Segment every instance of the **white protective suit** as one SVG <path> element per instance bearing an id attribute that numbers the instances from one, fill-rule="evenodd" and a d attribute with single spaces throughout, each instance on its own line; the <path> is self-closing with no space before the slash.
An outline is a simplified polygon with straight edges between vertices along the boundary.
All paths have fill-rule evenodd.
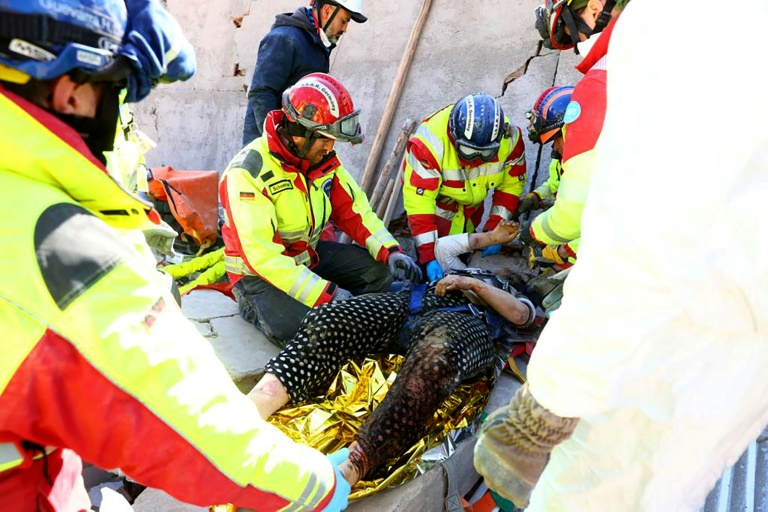
<path id="1" fill-rule="evenodd" d="M 530 392 L 544 407 L 561 416 L 582 418 L 572 438 L 556 447 L 531 500 L 530 511 L 696 511 L 725 469 L 734 462 L 768 422 L 768 220 L 763 210 L 768 194 L 768 93 L 764 91 L 765 55 L 764 33 L 768 10 L 765 0 L 673 2 L 666 0 L 637 0 L 629 4 L 616 25 L 609 50 L 607 110 L 588 201 L 583 216 L 579 260 L 566 283 L 564 301 L 543 332 L 528 368 Z"/>

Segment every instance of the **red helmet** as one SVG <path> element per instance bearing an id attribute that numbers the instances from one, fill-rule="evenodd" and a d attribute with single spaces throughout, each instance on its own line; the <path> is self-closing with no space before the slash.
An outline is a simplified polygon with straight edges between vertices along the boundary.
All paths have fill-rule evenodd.
<path id="1" fill-rule="evenodd" d="M 283 109 L 289 120 L 302 126 L 306 131 L 308 136 L 321 136 L 355 144 L 361 143 L 364 139 L 359 122 L 359 110 L 355 110 L 350 94 L 342 84 L 330 75 L 322 73 L 313 73 L 305 76 L 283 93 L 282 100 Z"/>
<path id="2" fill-rule="evenodd" d="M 578 55 L 575 45 L 579 40 L 579 31 L 588 37 L 603 30 L 611 20 L 611 11 L 616 4 L 616 0 L 606 0 L 602 11 L 598 17 L 594 28 L 590 28 L 576 13 L 588 5 L 588 0 L 545 0 L 544 5 L 538 7 L 535 12 L 536 18 L 535 25 L 546 47 L 558 50 L 565 50 L 573 48 Z M 570 35 L 564 31 L 567 25 Z"/>

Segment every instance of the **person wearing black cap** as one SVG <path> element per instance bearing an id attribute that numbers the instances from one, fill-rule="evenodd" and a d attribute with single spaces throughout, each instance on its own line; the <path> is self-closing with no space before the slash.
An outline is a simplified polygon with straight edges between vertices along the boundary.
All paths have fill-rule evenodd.
<path id="1" fill-rule="evenodd" d="M 311 0 L 309 7 L 300 7 L 292 14 L 288 13 L 278 14 L 271 29 L 260 42 L 256 65 L 249 91 L 244 123 L 242 144 L 245 145 L 262 135 L 264 122 L 269 111 L 281 109 L 281 94 L 305 75 L 316 72 L 329 73 L 330 55 L 341 37 L 347 30 L 350 21 L 364 23 L 367 19 L 363 12 L 363 0 Z"/>

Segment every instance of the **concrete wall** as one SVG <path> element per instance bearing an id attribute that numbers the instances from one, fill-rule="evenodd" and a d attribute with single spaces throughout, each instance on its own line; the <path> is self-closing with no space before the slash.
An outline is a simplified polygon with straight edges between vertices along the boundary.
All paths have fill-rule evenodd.
<path id="1" fill-rule="evenodd" d="M 149 98 L 135 108 L 141 128 L 159 144 L 146 155 L 150 166 L 165 164 L 181 169 L 223 169 L 240 147 L 243 116 L 259 41 L 269 29 L 276 13 L 293 11 L 302 2 L 295 0 L 169 0 L 167 6 L 182 26 L 197 51 L 198 71 L 194 78 L 185 83 L 160 86 Z M 419 43 L 379 164 L 380 169 L 393 147 L 401 126 L 407 118 L 419 119 L 466 94 L 481 90 L 499 97 L 506 76 L 521 66 L 536 50 L 538 36 L 533 26 L 533 11 L 541 0 L 433 0 L 431 10 Z M 383 113 L 397 69 L 421 4 L 418 0 L 368 0 L 365 6 L 369 21 L 362 25 L 353 24 L 332 56 L 331 73 L 340 78 L 350 91 L 357 107 L 361 109 L 366 142 L 355 147 L 339 143 L 337 150 L 350 172 L 359 177 L 364 167 Z M 500 99 L 505 112 L 515 124 L 526 127 L 525 111 L 530 108 L 541 91 L 553 84 L 575 83 L 579 76 L 572 68 L 575 59 L 572 53 L 545 50 L 531 62 L 526 75 L 514 82 Z M 538 147 L 528 143 L 529 177 L 534 173 Z M 547 148 L 542 154 L 538 183 L 545 179 L 549 152 Z"/>

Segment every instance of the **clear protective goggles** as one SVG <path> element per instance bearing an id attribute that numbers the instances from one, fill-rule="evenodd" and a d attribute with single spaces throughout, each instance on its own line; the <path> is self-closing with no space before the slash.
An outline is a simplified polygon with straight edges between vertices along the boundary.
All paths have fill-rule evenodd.
<path id="1" fill-rule="evenodd" d="M 298 116 L 298 122 L 308 130 L 314 132 L 319 135 L 328 138 L 344 142 L 348 142 L 354 145 L 364 142 L 364 138 L 359 120 L 360 111 L 356 110 L 346 116 L 339 119 L 332 123 L 323 124 L 319 124 Z"/>
<path id="2" fill-rule="evenodd" d="M 468 162 L 476 159 L 480 159 L 484 162 L 490 162 L 497 156 L 500 145 L 498 142 L 491 145 L 483 147 L 477 147 L 468 143 L 465 141 L 458 141 L 456 144 L 456 148 L 459 155 L 462 159 Z"/>

